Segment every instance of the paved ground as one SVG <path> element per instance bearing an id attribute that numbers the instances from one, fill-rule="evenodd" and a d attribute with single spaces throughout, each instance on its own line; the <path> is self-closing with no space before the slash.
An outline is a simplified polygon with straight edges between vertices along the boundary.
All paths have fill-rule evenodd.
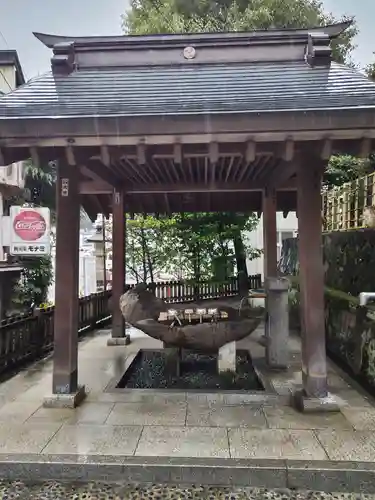
<path id="1" fill-rule="evenodd" d="M 213 458 L 315 460 L 353 460 L 375 462 L 375 410 L 368 399 L 353 388 L 331 368 L 329 376 L 333 391 L 339 395 L 344 405 L 341 414 L 303 415 L 285 405 L 280 405 L 272 400 L 266 402 L 240 395 L 184 393 L 161 393 L 136 390 L 104 392 L 105 387 L 112 379 L 123 373 L 126 358 L 141 347 L 160 347 L 160 343 L 142 335 L 132 334 L 133 342 L 129 347 L 106 347 L 108 332 L 104 331 L 84 341 L 79 349 L 79 379 L 86 384 L 89 394 L 83 405 L 75 410 L 42 408 L 43 397 L 51 391 L 51 376 L 52 362 L 41 363 L 0 386 L 0 453 L 48 454 L 52 455 L 69 454 Z M 279 384 L 281 393 L 298 383 L 300 375 L 298 362 L 291 371 L 274 379 L 275 385 Z M 264 349 L 257 344 L 251 348 L 253 352 Z M 246 340 L 241 347 L 248 346 L 254 341 Z"/>
<path id="2" fill-rule="evenodd" d="M 83 341 L 79 349 L 79 380 L 87 386 L 88 396 L 82 406 L 74 410 L 48 409 L 42 407 L 43 398 L 51 391 L 52 361 L 42 362 L 0 385 L 0 472 L 15 466 L 7 464 L 23 461 L 38 463 L 85 463 L 100 460 L 104 463 L 126 464 L 128 459 L 143 465 L 145 460 L 222 460 L 220 467 L 233 467 L 231 460 L 263 461 L 259 468 L 266 467 L 268 471 L 256 471 L 258 481 L 246 483 L 255 486 L 267 484 L 274 487 L 292 486 L 298 488 L 308 487 L 330 491 L 338 482 L 322 486 L 308 467 L 324 468 L 329 464 L 333 470 L 342 464 L 350 478 L 353 470 L 362 471 L 370 485 L 368 491 L 375 490 L 372 472 L 375 468 L 375 410 L 372 400 L 361 393 L 338 373 L 332 365 L 329 369 L 329 381 L 332 392 L 337 395 L 342 406 L 341 412 L 336 414 L 312 415 L 300 414 L 287 405 L 285 397 L 301 382 L 299 340 L 293 336 L 290 341 L 292 363 L 289 371 L 282 374 L 267 374 L 264 370 L 264 349 L 258 341 L 263 329 L 259 330 L 239 344 L 239 348 L 248 348 L 264 377 L 268 392 L 273 391 L 274 395 L 266 398 L 261 394 L 245 394 L 162 392 L 142 390 L 109 390 L 113 381 L 120 378 L 129 359 L 141 348 L 162 348 L 160 343 L 138 332 L 131 331 L 132 343 L 126 347 L 107 347 L 106 342 L 110 331 L 101 331 Z M 42 477 L 61 478 L 61 471 Z M 133 481 L 130 474 L 117 476 L 126 481 Z M 225 480 L 210 484 L 229 484 L 231 480 L 229 475 L 229 483 Z M 303 481 L 311 475 L 309 486 Z M 301 476 L 301 467 L 306 468 L 305 475 Z M 241 472 L 236 477 L 242 480 Z"/>
<path id="3" fill-rule="evenodd" d="M 328 500 L 375 499 L 375 495 L 328 493 L 309 491 L 274 490 L 247 488 L 242 489 L 206 487 L 168 487 L 161 485 L 155 485 L 147 487 L 141 486 L 133 486 L 118 484 L 93 483 L 83 484 L 69 484 L 50 482 L 37 485 L 27 485 L 21 482 L 0 483 L 0 500 L 12 499 L 25 500 L 169 500 L 246 500 L 250 499 L 257 500 Z"/>

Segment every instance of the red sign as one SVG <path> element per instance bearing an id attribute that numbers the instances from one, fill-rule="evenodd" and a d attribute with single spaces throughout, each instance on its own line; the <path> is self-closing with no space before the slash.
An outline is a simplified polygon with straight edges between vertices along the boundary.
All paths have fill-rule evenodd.
<path id="1" fill-rule="evenodd" d="M 24 210 L 19 213 L 14 219 L 13 224 L 13 228 L 16 235 L 21 239 L 25 241 L 35 241 L 41 238 L 45 234 L 47 227 L 46 221 L 43 216 L 39 213 L 35 211 L 31 210 Z"/>

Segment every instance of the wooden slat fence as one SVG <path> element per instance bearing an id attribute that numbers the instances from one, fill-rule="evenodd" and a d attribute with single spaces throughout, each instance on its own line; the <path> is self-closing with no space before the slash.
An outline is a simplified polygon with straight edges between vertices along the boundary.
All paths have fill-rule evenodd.
<path id="1" fill-rule="evenodd" d="M 45 356 L 53 349 L 54 329 L 54 306 L 11 317 L 0 322 L 0 376 L 13 370 L 17 369 L 27 362 L 31 362 Z M 177 281 L 153 283 L 156 296 L 170 303 L 179 303 L 236 296 L 238 292 L 238 278 L 233 278 L 224 283 L 204 281 L 198 283 Z M 110 291 L 106 291 L 79 298 L 79 321 L 80 335 L 97 327 L 111 316 Z M 249 276 L 249 288 L 260 288 L 262 284 L 260 275 Z M 126 289 L 130 288 L 135 285 L 127 285 Z"/>
<path id="2" fill-rule="evenodd" d="M 181 303 L 236 296 L 239 292 L 237 277 L 234 277 L 225 282 L 201 281 L 203 282 L 181 281 L 158 282 L 148 285 L 150 289 L 154 289 L 156 296 L 168 303 Z M 257 274 L 249 277 L 249 289 L 256 289 L 261 288 L 262 284 L 261 275 Z M 127 285 L 128 290 L 136 285 Z"/>
<path id="3" fill-rule="evenodd" d="M 26 314 L 18 315 L 0 322 L 0 374 L 17 368 L 26 362 L 38 359 L 45 355 L 53 349 L 54 323 L 54 306 L 37 310 Z M 79 299 L 79 333 L 82 335 L 89 330 L 95 329 L 111 315 L 109 300 L 111 291 L 94 294 Z"/>
<path id="4" fill-rule="evenodd" d="M 323 220 L 323 230 L 328 232 L 335 231 L 343 231 L 361 228 L 366 226 L 366 209 L 371 208 L 369 213 L 375 212 L 375 172 L 366 176 L 344 184 L 341 186 L 322 192 L 322 198 L 323 204 L 322 208 Z"/>

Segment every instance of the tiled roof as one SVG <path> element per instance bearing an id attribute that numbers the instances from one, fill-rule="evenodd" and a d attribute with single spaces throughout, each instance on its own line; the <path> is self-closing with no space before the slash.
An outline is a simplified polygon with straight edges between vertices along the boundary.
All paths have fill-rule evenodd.
<path id="1" fill-rule="evenodd" d="M 333 109 L 375 106 L 375 84 L 355 70 L 333 62 L 330 67 L 310 67 L 304 61 L 279 63 L 247 63 L 180 66 L 111 68 L 103 69 L 82 69 L 67 75 L 53 76 L 51 72 L 38 78 L 0 99 L 0 118 L 91 116 L 131 116 L 236 113 L 252 113 L 272 111 L 293 111 Z"/>

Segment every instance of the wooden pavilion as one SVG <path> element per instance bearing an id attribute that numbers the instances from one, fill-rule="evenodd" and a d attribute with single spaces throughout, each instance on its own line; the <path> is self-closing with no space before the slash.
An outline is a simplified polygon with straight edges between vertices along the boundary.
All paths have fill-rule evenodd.
<path id="1" fill-rule="evenodd" d="M 53 51 L 51 72 L 36 78 L 0 100 L 0 166 L 31 158 L 36 165 L 53 160 L 58 161 L 55 342 L 53 392 L 58 400 L 61 394 L 77 402 L 80 395 L 77 368 L 79 212 L 81 203 L 92 216 L 98 212 L 113 213 L 113 304 L 117 305 L 125 283 L 125 212 L 233 211 L 244 212 L 264 212 L 265 254 L 265 276 L 277 276 L 276 229 L 276 211 L 298 211 L 299 229 L 300 275 L 303 327 L 303 384 L 305 397 L 324 398 L 327 394 L 324 310 L 324 276 L 321 242 L 321 177 L 330 156 L 336 152 L 348 152 L 365 157 L 371 153 L 375 136 L 375 85 L 362 74 L 332 60 L 331 42 L 349 26 L 346 22 L 321 28 L 258 31 L 247 33 L 221 33 L 102 37 L 72 37 L 34 34 L 40 41 Z M 124 336 L 124 325 L 119 309 L 113 308 L 113 337 L 119 344 Z"/>

